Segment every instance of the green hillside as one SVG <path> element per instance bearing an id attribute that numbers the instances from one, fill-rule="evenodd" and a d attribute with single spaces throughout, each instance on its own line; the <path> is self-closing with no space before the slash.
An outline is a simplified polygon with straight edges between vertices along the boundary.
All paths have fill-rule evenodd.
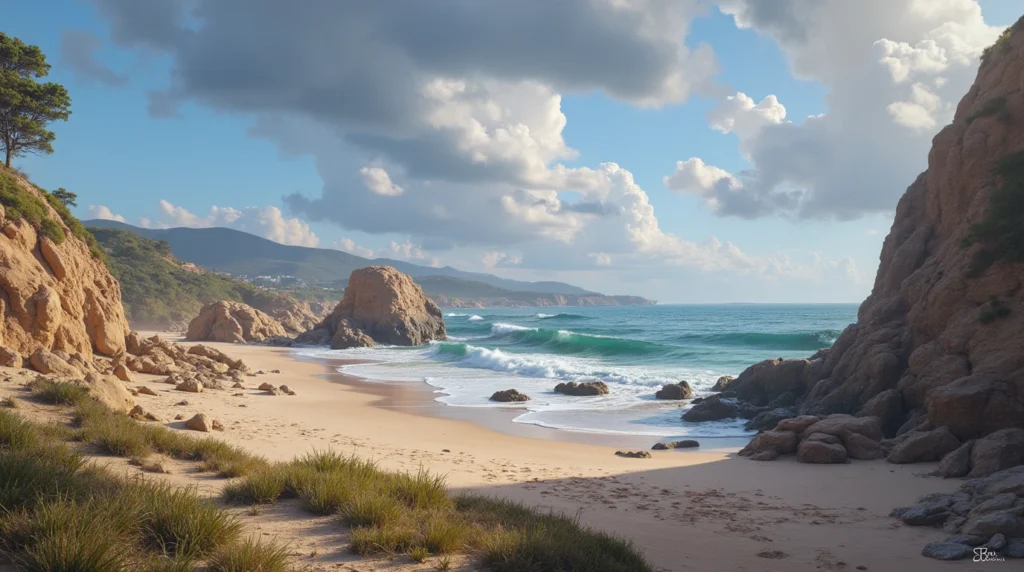
<path id="1" fill-rule="evenodd" d="M 228 276 L 208 272 L 201 273 L 185 270 L 172 254 L 170 245 L 163 241 L 150 240 L 124 230 L 90 227 L 106 257 L 111 272 L 120 282 L 125 313 L 134 328 L 161 328 L 178 327 L 193 318 L 204 304 L 219 300 L 235 300 L 258 306 L 269 297 L 282 296 L 278 293 L 267 291 Z M 337 299 L 339 292 L 323 293 L 326 298 Z"/>

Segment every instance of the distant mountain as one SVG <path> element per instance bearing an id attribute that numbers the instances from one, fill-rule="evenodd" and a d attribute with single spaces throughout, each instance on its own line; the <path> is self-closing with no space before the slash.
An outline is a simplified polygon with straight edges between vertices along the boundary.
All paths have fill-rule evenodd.
<path id="1" fill-rule="evenodd" d="M 113 220 L 85 220 L 86 226 L 126 230 L 153 240 L 163 240 L 168 242 L 175 258 L 196 264 L 206 268 L 239 276 L 294 276 L 312 284 L 339 287 L 344 285 L 352 270 L 371 265 L 389 265 L 415 278 L 423 285 L 423 277 L 433 276 L 454 278 L 483 284 L 508 292 L 526 292 L 590 297 L 603 295 L 566 283 L 550 281 L 531 282 L 506 279 L 488 274 L 462 271 L 449 267 L 436 268 L 383 258 L 369 259 L 337 250 L 283 245 L 248 233 L 226 228 L 194 228 L 144 229 Z"/>
<path id="2" fill-rule="evenodd" d="M 496 287 L 486 283 L 445 276 L 423 276 L 415 279 L 426 295 L 443 307 L 493 307 L 588 306 L 646 305 L 655 303 L 640 297 L 632 296 L 609 296 L 598 294 L 584 294 L 586 295 L 514 291 Z"/>

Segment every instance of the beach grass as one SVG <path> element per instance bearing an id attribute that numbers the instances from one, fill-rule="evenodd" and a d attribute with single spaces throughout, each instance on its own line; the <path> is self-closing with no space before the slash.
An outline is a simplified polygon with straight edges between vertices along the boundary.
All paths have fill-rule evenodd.
<path id="1" fill-rule="evenodd" d="M 385 471 L 371 461 L 330 451 L 313 451 L 286 463 L 272 463 L 216 439 L 192 437 L 160 426 L 136 422 L 89 399 L 78 385 L 40 378 L 30 386 L 36 400 L 73 407 L 71 427 L 27 422 L 12 411 L 0 409 L 0 502 L 9 516 L 0 519 L 0 549 L 25 570 L 190 570 L 199 562 L 216 571 L 247 570 L 273 572 L 287 569 L 287 552 L 275 543 L 241 538 L 241 523 L 193 490 L 147 480 L 127 480 L 86 464 L 84 456 L 67 443 L 77 441 L 107 454 L 126 457 L 141 465 L 153 453 L 197 463 L 200 469 L 235 478 L 224 487 L 222 497 L 227 503 L 252 507 L 294 498 L 311 514 L 332 516 L 351 529 L 349 550 L 360 555 L 408 556 L 419 563 L 434 555 L 449 566 L 452 553 L 476 556 L 487 569 L 502 572 L 581 570 L 600 572 L 646 572 L 652 568 L 627 540 L 589 529 L 572 516 L 536 510 L 517 503 L 475 495 L 452 496 L 443 477 L 422 470 L 410 473 Z"/>
<path id="2" fill-rule="evenodd" d="M 5 509 L 0 517 L 0 551 L 21 570 L 71 570 L 83 572 L 150 570 L 191 570 L 204 558 L 216 559 L 221 555 L 248 554 L 246 562 L 258 562 L 265 556 L 269 567 L 215 568 L 222 570 L 285 570 L 280 566 L 282 548 L 266 542 L 254 547 L 238 541 L 242 524 L 233 516 L 203 497 L 193 488 L 180 488 L 158 480 L 129 479 L 88 463 L 83 455 L 65 441 L 72 433 L 22 419 L 15 412 L 0 410 L 0 505 Z"/>
<path id="3" fill-rule="evenodd" d="M 502 572 L 573 570 L 616 572 L 651 570 L 650 566 L 628 541 L 586 528 L 576 518 L 554 512 L 544 513 L 514 502 L 473 495 L 451 496 L 443 478 L 426 472 L 406 473 L 385 471 L 370 462 L 329 451 L 315 451 L 291 462 L 274 464 L 229 484 L 224 488 L 223 497 L 229 504 L 248 505 L 271 503 L 283 498 L 298 498 L 309 512 L 319 515 L 335 515 L 344 524 L 351 527 L 350 550 L 361 555 L 407 555 L 417 561 L 425 560 L 428 556 L 467 553 L 478 555 L 487 569 Z"/>

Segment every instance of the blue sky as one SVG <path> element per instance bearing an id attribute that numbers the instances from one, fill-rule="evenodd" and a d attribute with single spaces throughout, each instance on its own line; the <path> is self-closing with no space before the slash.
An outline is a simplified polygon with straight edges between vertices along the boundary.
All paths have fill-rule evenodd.
<path id="1" fill-rule="evenodd" d="M 396 46 L 409 50 L 410 32 L 350 45 L 381 61 L 370 82 L 407 89 L 402 78 L 455 81 L 477 100 L 450 95 L 434 109 L 415 101 L 406 124 L 390 117 L 367 128 L 346 104 L 352 85 L 312 106 L 289 97 L 289 81 L 314 90 L 325 79 L 311 70 L 350 64 L 302 49 L 305 21 L 259 23 L 254 16 L 233 21 L 228 1 L 197 18 L 195 42 L 210 50 L 208 66 L 233 81 L 250 51 L 258 68 L 260 44 L 239 48 L 262 37 L 294 48 L 302 63 L 268 86 L 243 77 L 227 91 L 185 40 L 156 47 L 160 31 L 123 0 L 22 2 L 5 12 L 4 32 L 42 47 L 53 66 L 50 79 L 67 85 L 74 101 L 71 121 L 56 125 L 55 154 L 17 160 L 38 185 L 79 193 L 78 216 L 89 219 L 101 207 L 135 225 L 229 225 L 283 241 L 458 267 L 526 279 L 562 279 L 601 291 L 647 295 L 665 302 L 802 301 L 859 301 L 868 293 L 896 200 L 925 164 L 927 145 L 971 80 L 981 46 L 1021 14 L 1015 0 L 953 0 L 927 14 L 911 1 L 867 2 L 851 17 L 837 0 L 812 11 L 764 15 L 748 0 L 697 1 L 645 26 L 597 27 L 591 34 L 659 58 L 619 62 L 566 40 L 546 55 L 514 41 L 495 54 L 475 34 L 441 34 L 472 55 L 455 58 L 442 52 L 391 59 Z M 757 103 L 772 95 L 785 109 L 785 121 L 730 108 L 741 92 Z M 974 45 L 961 54 L 950 45 L 925 43 L 945 23 L 956 23 Z M 149 92 L 166 90 L 178 101 L 176 118 L 151 114 Z M 572 190 L 569 183 L 551 182 L 558 167 L 585 177 L 584 189 L 551 197 L 547 189 Z M 386 171 L 394 194 L 368 191 L 363 167 Z M 529 127 L 527 141 L 498 146 L 512 115 Z M 483 122 L 490 136 L 466 175 L 466 148 L 479 144 L 469 127 Z M 567 21 L 601 26 L 600 10 L 581 0 Z M 242 43 L 219 47 L 202 32 L 235 25 Z M 717 168 L 710 180 L 685 171 L 668 184 L 678 161 Z M 354 17 L 329 4 L 317 19 L 330 34 L 332 17 L 342 26 Z M 426 157 L 405 146 L 412 131 L 431 153 L 430 176 L 421 175 Z M 908 53 L 940 56 L 946 68 L 917 68 Z M 616 163 L 642 190 L 642 200 L 618 172 L 594 174 L 602 163 Z M 921 108 L 910 85 L 924 86 L 939 102 Z M 571 201 L 601 205 L 601 216 L 572 212 Z M 713 117 L 753 126 L 723 134 Z M 505 116 L 493 127 L 485 116 L 505 101 Z M 552 102 L 565 119 L 561 129 L 549 122 Z M 704 67 L 701 44 L 713 55 L 715 72 Z M 847 83 L 863 73 L 863 99 Z M 898 29 L 886 27 L 884 13 L 908 24 Z M 885 150 L 886 141 L 899 141 L 904 157 Z M 664 64 L 665 47 L 673 48 L 680 62 Z M 623 226 L 619 219 L 635 211 L 644 213 Z M 900 115 L 898 101 L 917 111 Z M 828 37 L 828 47 L 807 41 Z M 417 217 L 437 210 L 435 221 Z M 71 33 L 96 42 L 74 42 Z M 984 21 L 971 16 L 978 4 Z M 827 161 L 810 158 L 819 149 Z"/>

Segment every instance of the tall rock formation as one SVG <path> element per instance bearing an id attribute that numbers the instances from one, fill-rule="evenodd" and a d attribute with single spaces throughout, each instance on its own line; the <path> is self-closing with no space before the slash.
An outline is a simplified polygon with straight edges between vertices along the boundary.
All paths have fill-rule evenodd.
<path id="1" fill-rule="evenodd" d="M 194 319 L 189 323 L 186 334 L 186 341 L 210 341 L 236 343 L 243 343 L 253 341 L 262 341 L 270 337 L 286 336 L 287 332 L 277 320 L 263 312 L 243 303 L 221 300 L 206 305 Z"/>
<path id="2" fill-rule="evenodd" d="M 123 351 L 128 327 L 121 301 L 120 286 L 83 238 L 90 237 L 63 206 L 10 170 L 0 167 L 0 326 L 0 345 L 26 358 L 40 351 L 59 352 L 89 362 L 95 353 L 111 356 Z"/>
<path id="3" fill-rule="evenodd" d="M 377 343 L 395 345 L 419 345 L 434 339 L 446 339 L 445 325 L 439 307 L 424 295 L 421 288 L 408 276 L 389 266 L 372 266 L 355 270 L 351 274 L 342 299 L 329 316 L 314 328 L 297 339 L 299 343 L 329 344 L 336 349 L 371 346 Z"/>
<path id="4" fill-rule="evenodd" d="M 873 291 L 860 308 L 857 322 L 846 329 L 831 349 L 806 360 L 775 360 L 751 366 L 728 387 L 741 398 L 762 405 L 786 392 L 799 393 L 801 414 L 856 413 L 881 417 L 890 434 L 906 422 L 926 416 L 936 426 L 948 426 L 961 440 L 1024 424 L 1024 142 L 1024 19 L 984 55 L 975 83 L 958 105 L 953 122 L 935 136 L 926 169 L 900 199 L 891 231 L 885 241 Z M 987 232 L 971 234 L 984 221 Z"/>

